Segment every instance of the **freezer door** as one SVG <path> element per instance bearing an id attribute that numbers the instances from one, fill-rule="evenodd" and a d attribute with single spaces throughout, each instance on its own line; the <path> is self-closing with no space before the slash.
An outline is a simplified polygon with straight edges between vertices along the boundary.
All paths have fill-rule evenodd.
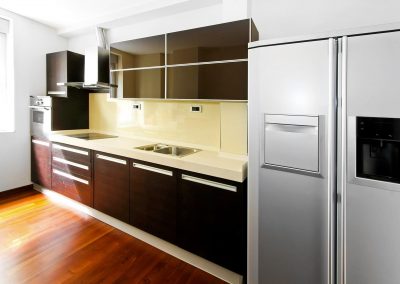
<path id="1" fill-rule="evenodd" d="M 344 39 L 344 56 L 348 58 L 343 63 L 344 74 L 342 98 L 345 107 L 342 113 L 342 126 L 340 131 L 343 137 L 344 145 L 341 149 L 341 162 L 344 166 L 342 183 L 339 188 L 343 196 L 341 226 L 344 230 L 341 236 L 341 265 L 342 271 L 340 279 L 342 284 L 351 284 L 355 283 L 372 284 L 378 283 L 391 284 L 400 283 L 400 184 L 359 177 L 356 173 L 357 162 L 356 155 L 356 117 L 383 117 L 400 118 L 400 32 L 387 32 L 389 33 L 374 34 L 350 37 Z"/>
<path id="2" fill-rule="evenodd" d="M 249 51 L 250 92 L 249 97 L 250 129 L 259 129 L 259 133 L 251 133 L 249 147 L 249 184 L 253 187 L 253 180 L 257 181 L 258 192 L 259 232 L 258 237 L 259 251 L 258 283 L 296 283 L 319 284 L 333 283 L 333 251 L 334 217 L 335 169 L 335 149 L 336 133 L 335 129 L 336 101 L 336 40 L 330 39 L 315 41 L 285 44 L 255 48 Z M 252 171 L 257 171 L 258 177 L 253 176 Z"/>

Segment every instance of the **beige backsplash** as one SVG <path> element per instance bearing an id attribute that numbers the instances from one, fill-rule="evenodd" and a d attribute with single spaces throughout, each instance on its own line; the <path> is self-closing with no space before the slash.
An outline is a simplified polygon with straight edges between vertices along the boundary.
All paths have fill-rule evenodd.
<path id="1" fill-rule="evenodd" d="M 111 131 L 121 135 L 174 141 L 189 144 L 199 145 L 232 154 L 247 155 L 247 103 L 225 102 L 194 102 L 172 101 L 141 101 L 142 110 L 133 110 L 132 106 L 134 102 L 129 100 L 122 100 L 108 99 L 108 94 L 91 94 L 89 102 L 90 108 L 90 129 L 100 131 Z M 189 112 L 191 105 L 202 105 L 202 113 Z"/>

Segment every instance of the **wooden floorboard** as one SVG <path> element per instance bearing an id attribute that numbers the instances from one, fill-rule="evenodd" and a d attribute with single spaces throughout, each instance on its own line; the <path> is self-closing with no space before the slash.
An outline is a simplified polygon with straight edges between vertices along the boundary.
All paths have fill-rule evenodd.
<path id="1" fill-rule="evenodd" d="M 30 189 L 7 194 L 0 195 L 0 283 L 120 283 L 205 284 L 217 284 L 225 282 L 203 271 L 104 223 L 82 213 L 63 208 L 54 203 L 41 193 Z"/>

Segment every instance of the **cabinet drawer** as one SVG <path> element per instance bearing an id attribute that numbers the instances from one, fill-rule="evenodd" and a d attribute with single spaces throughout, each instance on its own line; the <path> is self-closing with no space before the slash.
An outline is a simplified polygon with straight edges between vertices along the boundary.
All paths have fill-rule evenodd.
<path id="1" fill-rule="evenodd" d="M 91 178 L 91 165 L 86 163 L 78 162 L 74 162 L 67 160 L 64 158 L 57 157 L 53 156 L 52 159 L 52 164 L 53 168 L 58 169 L 64 172 L 74 175 L 78 175 L 86 178 L 89 179 Z"/>
<path id="2" fill-rule="evenodd" d="M 75 175 L 62 171 L 58 169 L 52 169 L 52 190 L 72 199 L 82 203 L 89 206 L 93 206 L 93 197 L 92 184 L 91 179 L 86 178 Z"/>
<path id="3" fill-rule="evenodd" d="M 55 157 L 63 159 L 68 161 L 73 162 L 79 163 L 87 165 L 91 163 L 91 151 L 88 149 L 57 143 L 53 143 L 52 146 L 52 156 Z"/>

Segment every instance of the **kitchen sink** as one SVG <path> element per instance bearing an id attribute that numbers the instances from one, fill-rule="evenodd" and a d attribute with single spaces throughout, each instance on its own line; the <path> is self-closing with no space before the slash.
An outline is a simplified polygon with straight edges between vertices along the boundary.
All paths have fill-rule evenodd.
<path id="1" fill-rule="evenodd" d="M 193 148 L 184 147 L 171 145 L 163 144 L 150 144 L 152 145 L 148 145 L 137 147 L 135 148 L 137 149 L 147 151 L 174 156 L 181 157 L 201 151 L 201 150 Z"/>

